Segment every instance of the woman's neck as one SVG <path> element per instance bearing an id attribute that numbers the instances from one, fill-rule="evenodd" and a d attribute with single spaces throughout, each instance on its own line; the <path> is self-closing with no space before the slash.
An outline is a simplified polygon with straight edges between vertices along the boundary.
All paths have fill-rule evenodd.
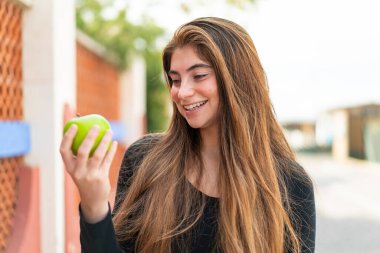
<path id="1" fill-rule="evenodd" d="M 202 175 L 190 174 L 189 180 L 196 188 L 205 194 L 214 197 L 219 197 L 218 180 L 219 182 L 219 162 L 220 158 L 219 149 L 219 144 L 218 133 L 217 129 L 208 128 L 206 129 L 200 129 L 201 140 L 201 156 L 204 167 Z"/>
<path id="2" fill-rule="evenodd" d="M 219 144 L 218 131 L 215 126 L 214 128 L 210 128 L 200 129 L 201 143 L 201 151 L 202 157 L 206 156 L 209 160 L 210 159 L 218 161 L 219 159 Z"/>

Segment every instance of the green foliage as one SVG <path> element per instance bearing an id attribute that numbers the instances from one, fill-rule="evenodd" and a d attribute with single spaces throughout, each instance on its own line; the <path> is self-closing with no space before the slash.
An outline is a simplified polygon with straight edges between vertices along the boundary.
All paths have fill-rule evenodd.
<path id="1" fill-rule="evenodd" d="M 143 23 L 138 25 L 134 24 L 128 20 L 126 8 L 115 8 L 112 1 L 82 0 L 77 0 L 76 11 L 76 27 L 85 33 L 101 44 L 111 53 L 116 56 L 116 61 L 119 69 L 123 69 L 128 68 L 130 56 L 137 54 L 141 55 L 145 58 L 147 69 L 146 68 L 147 90 L 147 127 L 149 132 L 153 132 L 162 131 L 166 128 L 168 116 L 166 107 L 168 99 L 167 92 L 165 85 L 161 77 L 162 73 L 161 60 L 161 50 L 156 45 L 157 39 L 164 35 L 164 30 L 153 23 L 149 18 L 145 18 Z"/>
<path id="2" fill-rule="evenodd" d="M 128 20 L 126 7 L 119 9 L 113 6 L 113 1 L 81 0 L 77 0 L 76 11 L 76 23 L 78 28 L 97 41 L 104 46 L 107 50 L 116 54 L 119 68 L 123 69 L 128 66 L 128 56 L 134 53 L 144 54 L 146 50 L 157 51 L 156 42 L 157 39 L 164 34 L 164 30 L 156 25 L 150 20 L 147 17 L 142 24 L 137 25 L 132 23 Z"/>
<path id="3" fill-rule="evenodd" d="M 161 132 L 167 128 L 169 115 L 168 114 L 169 93 L 167 88 L 164 86 L 166 85 L 163 79 L 163 73 L 161 61 L 161 52 L 156 52 L 148 51 L 145 56 L 147 60 L 147 108 L 150 108 L 147 112 L 147 118 L 148 132 Z M 161 64 L 157 64 L 158 61 Z"/>

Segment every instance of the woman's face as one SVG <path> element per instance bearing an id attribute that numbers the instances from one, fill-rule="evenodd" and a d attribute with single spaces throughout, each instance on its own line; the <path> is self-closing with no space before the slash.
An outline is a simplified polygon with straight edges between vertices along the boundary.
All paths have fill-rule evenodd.
<path id="1" fill-rule="evenodd" d="M 173 100 L 182 116 L 186 119 L 189 125 L 193 128 L 206 129 L 204 128 L 216 127 L 219 113 L 219 99 L 217 83 L 215 73 L 210 64 L 199 58 L 199 57 L 193 47 L 189 46 L 175 49 L 172 55 L 170 69 L 168 73 L 172 81 L 172 85 L 170 91 L 171 99 Z"/>

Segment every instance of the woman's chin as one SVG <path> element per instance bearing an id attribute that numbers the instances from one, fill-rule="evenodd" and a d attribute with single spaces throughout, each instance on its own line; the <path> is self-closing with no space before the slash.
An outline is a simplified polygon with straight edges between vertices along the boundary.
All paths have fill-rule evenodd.
<path id="1" fill-rule="evenodd" d="M 192 122 L 187 121 L 190 127 L 194 129 L 205 129 L 209 127 L 211 125 L 203 122 Z"/>
<path id="2" fill-rule="evenodd" d="M 203 127 L 202 126 L 198 124 L 190 123 L 188 121 L 189 126 L 194 129 L 198 129 Z"/>

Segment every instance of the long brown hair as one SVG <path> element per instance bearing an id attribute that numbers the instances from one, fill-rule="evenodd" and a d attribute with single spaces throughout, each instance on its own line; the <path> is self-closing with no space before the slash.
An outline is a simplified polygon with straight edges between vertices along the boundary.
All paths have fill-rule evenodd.
<path id="1" fill-rule="evenodd" d="M 189 45 L 194 47 L 199 57 L 211 64 L 216 74 L 220 99 L 219 141 L 220 163 L 219 189 L 220 193 L 218 215 L 217 247 L 223 253 L 283 252 L 286 245 L 296 252 L 300 252 L 300 242 L 289 218 L 290 213 L 285 184 L 280 174 L 289 172 L 294 156 L 275 117 L 270 100 L 266 77 L 252 40 L 246 31 L 238 25 L 230 21 L 218 18 L 199 18 L 180 27 L 164 50 L 163 55 L 163 66 L 169 86 L 171 81 L 167 73 L 170 69 L 171 57 L 175 49 Z M 136 239 L 136 248 L 138 253 L 164 253 L 171 252 L 171 246 L 175 241 L 186 252 L 186 240 L 177 240 L 199 220 L 204 210 L 205 198 L 200 198 L 186 179 L 189 168 L 202 170 L 203 166 L 200 153 L 201 140 L 199 130 L 191 128 L 173 103 L 173 115 L 168 129 L 145 157 L 134 174 L 132 183 L 125 195 L 125 199 L 113 219 L 118 240 Z"/>

